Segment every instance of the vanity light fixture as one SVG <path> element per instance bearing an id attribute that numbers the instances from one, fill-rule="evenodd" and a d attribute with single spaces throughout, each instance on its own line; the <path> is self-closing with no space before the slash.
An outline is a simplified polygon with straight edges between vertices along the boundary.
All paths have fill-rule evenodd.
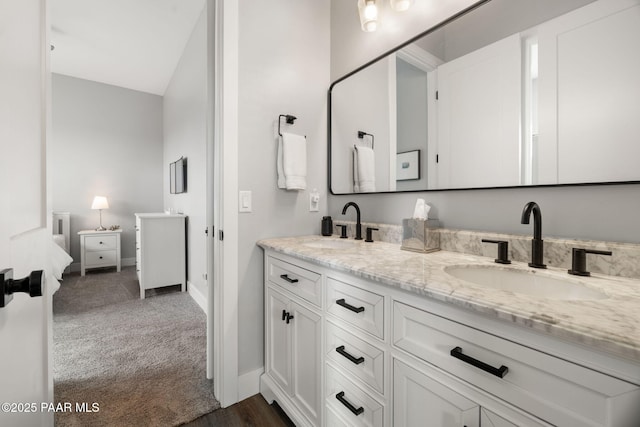
<path id="1" fill-rule="evenodd" d="M 362 30 L 365 32 L 371 32 L 376 31 L 378 24 L 378 11 L 377 0 L 358 0 L 358 8 L 361 26 Z M 408 10 L 413 4 L 415 0 L 389 0 L 391 8 L 395 11 L 400 12 Z"/>
<path id="2" fill-rule="evenodd" d="M 361 26 L 362 30 L 366 32 L 372 32 L 376 30 L 377 26 L 378 14 L 378 10 L 376 2 L 378 0 L 358 0 L 358 7 Z"/>
<path id="3" fill-rule="evenodd" d="M 106 197 L 102 196 L 95 196 L 91 208 L 93 210 L 99 210 L 100 216 L 100 226 L 95 230 L 98 231 L 105 231 L 106 229 L 102 224 L 102 219 L 101 215 L 102 209 L 108 209 L 109 207 L 108 202 Z"/>

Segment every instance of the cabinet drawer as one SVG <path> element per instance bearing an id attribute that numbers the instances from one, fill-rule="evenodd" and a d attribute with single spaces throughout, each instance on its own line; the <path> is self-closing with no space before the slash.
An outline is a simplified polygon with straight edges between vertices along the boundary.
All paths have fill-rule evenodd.
<path id="1" fill-rule="evenodd" d="M 312 303 L 320 308 L 322 301 L 321 275 L 317 273 L 277 259 L 272 257 L 268 257 L 267 264 L 268 280 Z"/>
<path id="2" fill-rule="evenodd" d="M 109 266 L 116 265 L 116 251 L 95 251 L 93 252 L 87 252 L 85 256 L 85 265 L 88 267 Z"/>
<path id="3" fill-rule="evenodd" d="M 618 406 L 625 407 L 634 399 L 640 399 L 639 389 L 631 384 L 518 344 L 514 343 L 398 302 L 393 303 L 393 345 L 417 357 L 433 364 L 483 389 L 528 412 L 542 415 L 547 421 L 557 425 L 582 427 L 607 425 Z M 505 366 L 504 377 L 486 371 L 492 368 L 497 370 Z M 454 354 L 466 360 L 461 360 L 451 354 L 455 348 Z"/>
<path id="4" fill-rule="evenodd" d="M 115 250 L 117 246 L 117 237 L 114 235 L 108 235 L 104 236 L 84 236 L 84 245 L 85 251 L 89 252 L 94 251 L 98 251 Z"/>
<path id="5" fill-rule="evenodd" d="M 331 365 L 326 364 L 326 405 L 335 412 L 338 416 L 346 421 L 347 425 L 356 426 L 382 427 L 384 423 L 384 408 L 382 404 L 358 387 L 335 370 Z"/>
<path id="6" fill-rule="evenodd" d="M 385 352 L 379 348 L 349 333 L 343 329 L 327 321 L 326 338 L 326 343 L 327 359 L 344 369 L 380 393 L 384 395 L 384 380 Z"/>
<path id="7" fill-rule="evenodd" d="M 328 277 L 327 282 L 327 311 L 354 326 L 372 334 L 384 340 L 384 297 L 380 295 L 370 292 L 334 279 Z"/>

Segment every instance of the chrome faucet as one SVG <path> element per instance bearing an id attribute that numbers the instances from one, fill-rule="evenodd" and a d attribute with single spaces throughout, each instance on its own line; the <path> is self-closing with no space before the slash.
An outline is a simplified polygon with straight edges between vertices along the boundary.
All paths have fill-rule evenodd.
<path id="1" fill-rule="evenodd" d="M 523 209 L 521 220 L 521 224 L 529 224 L 531 215 L 533 212 L 534 222 L 531 261 L 528 265 L 535 268 L 547 268 L 543 261 L 543 241 L 541 235 L 541 229 L 542 217 L 541 210 L 537 203 L 533 202 L 528 202 Z"/>
<path id="2" fill-rule="evenodd" d="M 342 214 L 345 215 L 348 208 L 348 207 L 352 206 L 355 208 L 357 217 L 356 222 L 356 233 L 355 240 L 362 240 L 362 235 L 361 216 L 360 209 L 358 205 L 354 202 L 349 202 L 343 207 Z"/>

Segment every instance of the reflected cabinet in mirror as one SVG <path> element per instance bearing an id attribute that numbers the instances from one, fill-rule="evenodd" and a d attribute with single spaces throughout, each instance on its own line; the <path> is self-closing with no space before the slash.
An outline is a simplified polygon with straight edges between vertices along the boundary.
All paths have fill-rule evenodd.
<path id="1" fill-rule="evenodd" d="M 640 11 L 640 0 L 490 0 L 458 18 L 436 28 L 333 83 L 329 92 L 329 166 L 330 190 L 335 194 L 568 184 L 640 182 Z"/>

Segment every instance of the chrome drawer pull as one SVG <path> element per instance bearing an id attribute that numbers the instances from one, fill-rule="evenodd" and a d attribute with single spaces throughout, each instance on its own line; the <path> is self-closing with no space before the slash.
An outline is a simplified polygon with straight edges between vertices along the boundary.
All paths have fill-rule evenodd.
<path id="1" fill-rule="evenodd" d="M 460 347 L 456 347 L 451 350 L 450 354 L 454 357 L 465 362 L 485 371 L 493 375 L 503 378 L 508 372 L 508 368 L 502 364 L 500 368 L 496 368 L 481 361 L 469 356 L 462 353 L 462 349 Z"/>
<path id="2" fill-rule="evenodd" d="M 288 274 L 283 274 L 279 277 L 285 280 L 290 283 L 297 283 L 298 281 L 298 279 L 292 279 L 288 277 Z"/>
<path id="3" fill-rule="evenodd" d="M 344 391 L 342 391 L 337 394 L 336 395 L 336 399 L 338 400 L 354 414 L 357 416 L 363 413 L 365 408 L 361 407 L 357 408 L 355 407 L 349 402 L 344 398 Z"/>
<path id="4" fill-rule="evenodd" d="M 345 301 L 344 297 L 343 299 L 336 300 L 336 304 L 337 304 L 347 309 L 356 313 L 359 313 L 364 311 L 366 307 L 356 307 L 349 304 L 345 302 Z"/>
<path id="5" fill-rule="evenodd" d="M 363 363 L 365 359 L 363 358 L 365 357 L 359 357 L 357 358 L 345 351 L 345 347 L 346 346 L 342 345 L 336 348 L 336 352 L 337 352 L 346 358 L 353 363 L 357 365 Z"/>

